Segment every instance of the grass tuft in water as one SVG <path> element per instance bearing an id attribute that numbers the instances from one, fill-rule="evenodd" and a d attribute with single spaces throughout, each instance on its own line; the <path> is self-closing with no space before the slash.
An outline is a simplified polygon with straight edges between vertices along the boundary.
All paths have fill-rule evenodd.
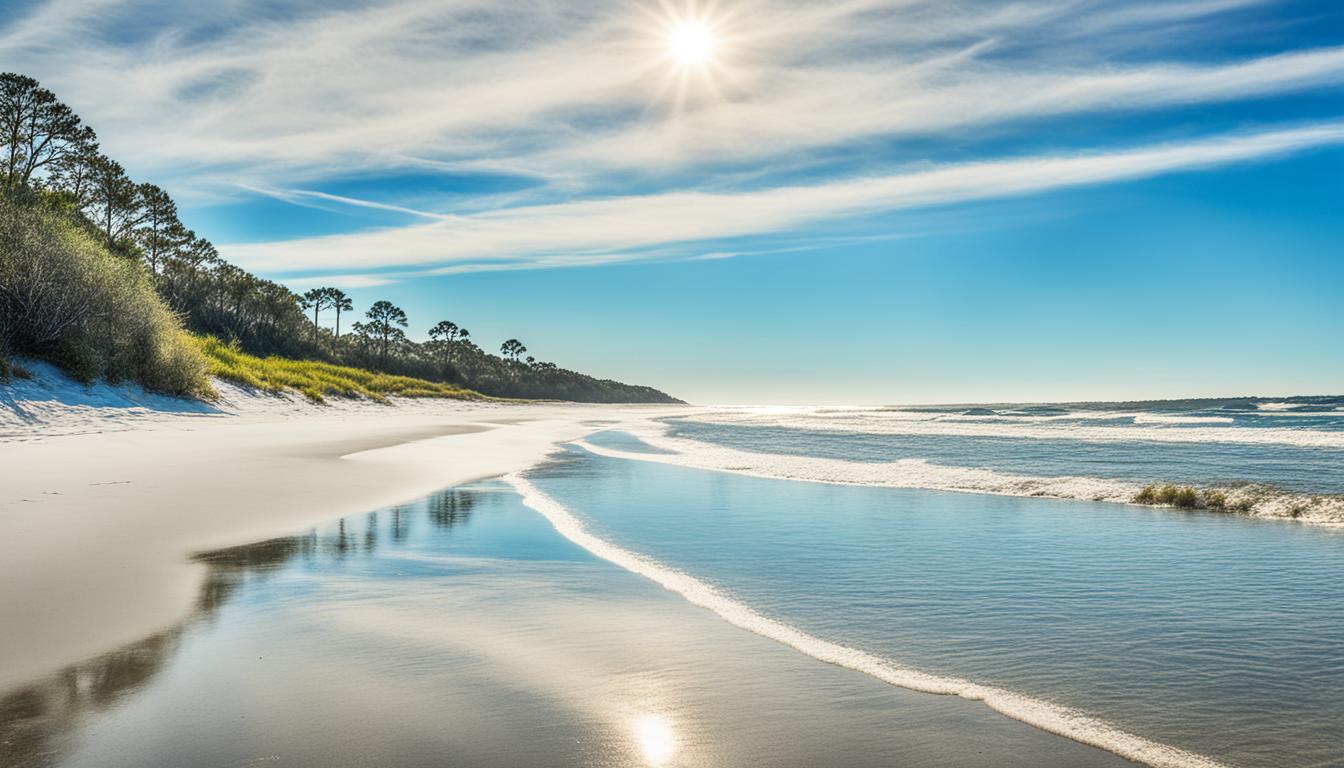
<path id="1" fill-rule="evenodd" d="M 1202 494 L 1192 486 L 1178 486 L 1174 484 L 1149 485 L 1140 490 L 1133 499 L 1136 504 L 1165 505 L 1188 509 L 1205 508 L 1221 510 L 1227 508 L 1227 496 L 1220 491 L 1206 490 Z"/>

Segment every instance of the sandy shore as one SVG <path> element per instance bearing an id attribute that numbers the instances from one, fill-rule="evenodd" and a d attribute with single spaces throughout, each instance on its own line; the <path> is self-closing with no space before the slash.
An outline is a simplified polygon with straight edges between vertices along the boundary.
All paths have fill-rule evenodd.
<path id="1" fill-rule="evenodd" d="M 431 494 L 422 500 L 324 522 L 308 533 L 207 553 L 208 577 L 193 616 L 180 625 L 34 682 L 0 700 L 0 765 L 30 768 L 175 768 L 191 766 L 294 765 L 359 768 L 370 765 L 538 768 L 561 765 L 644 766 L 924 766 L 1122 766 L 1126 761 L 999 716 L 975 701 L 915 693 L 829 665 L 723 621 L 655 583 L 598 558 L 566 539 L 500 480 L 489 480 Z"/>
<path id="2" fill-rule="evenodd" d="M 593 406 L 472 404 L 452 401 L 417 401 L 390 406 L 350 402 L 321 408 L 294 398 L 254 396 L 226 386 L 221 404 L 207 407 L 105 386 L 73 389 L 59 378 L 41 374 L 37 380 L 6 388 L 0 414 L 0 538 L 9 546 L 0 566 L 0 690 L 153 633 L 188 615 L 199 593 L 205 569 L 189 559 L 194 553 L 299 531 L 312 524 L 420 497 L 437 489 L 522 468 L 544 457 L 559 442 L 574 439 L 610 421 L 644 417 L 663 410 Z"/>

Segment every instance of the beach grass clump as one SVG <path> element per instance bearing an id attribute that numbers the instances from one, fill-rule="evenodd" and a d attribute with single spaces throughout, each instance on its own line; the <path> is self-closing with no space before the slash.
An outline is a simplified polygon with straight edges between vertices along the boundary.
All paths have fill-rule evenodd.
<path id="1" fill-rule="evenodd" d="M 1184 486 L 1177 489 L 1170 502 L 1174 506 L 1182 508 L 1197 508 L 1199 505 L 1199 493 L 1192 487 L 1188 486 Z"/>
<path id="2" fill-rule="evenodd" d="M 1137 504 L 1154 505 L 1161 503 L 1157 500 L 1157 486 L 1150 484 L 1140 490 L 1135 496 L 1132 501 Z"/>
<path id="3" fill-rule="evenodd" d="M 1132 501 L 1138 504 L 1161 506 L 1169 506 L 1188 509 L 1205 509 L 1214 511 L 1249 512 L 1253 504 L 1246 498 L 1231 499 L 1225 491 L 1214 489 L 1198 490 L 1191 486 L 1180 486 L 1169 483 L 1164 485 L 1149 484 L 1136 493 Z"/>
<path id="4" fill-rule="evenodd" d="M 385 374 L 352 367 L 317 361 L 292 359 L 273 356 L 262 358 L 243 352 L 237 343 L 226 342 L 212 336 L 197 337 L 198 346 L 205 357 L 210 375 L 256 390 L 277 393 L 295 390 L 314 403 L 325 403 L 328 397 L 365 398 L 384 403 L 388 397 L 441 398 L 471 400 L 488 399 L 476 392 L 447 384 L 409 377 Z"/>

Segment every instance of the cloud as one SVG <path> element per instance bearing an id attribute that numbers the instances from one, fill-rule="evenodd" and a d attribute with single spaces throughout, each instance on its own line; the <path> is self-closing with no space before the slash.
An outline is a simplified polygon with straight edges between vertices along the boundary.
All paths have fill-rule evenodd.
<path id="1" fill-rule="evenodd" d="M 943 136 L 1039 118 L 1263 97 L 1344 82 L 1344 46 L 1217 62 L 1184 59 L 1186 46 L 1150 52 L 1153 31 L 1253 5 L 1245 0 L 1199 0 L 1129 5 L 1122 11 L 1101 0 L 1044 0 L 1007 4 L 966 0 L 844 0 L 827 4 L 749 0 L 723 5 L 721 67 L 716 76 L 678 85 L 662 57 L 657 4 L 610 0 L 583 3 L 531 0 L 502 4 L 481 0 L 334 4 L 305 1 L 186 4 L 161 0 L 52 0 L 0 30 L 0 58 L 40 76 L 98 128 L 108 149 L 136 171 L 184 194 L 228 194 L 240 184 L 279 188 L 314 185 L 325 177 L 413 163 L 495 168 L 567 182 L 565 189 L 602 189 L 633 173 L 646 180 L 732 165 L 789 163 L 875 138 Z M 133 40 L 118 39 L 109 30 L 147 28 Z M 1096 58 L 1103 42 L 1113 56 Z"/>
<path id="2" fill-rule="evenodd" d="M 226 247 L 223 255 L 245 267 L 271 273 L 437 265 L 437 272 L 603 264 L 647 258 L 650 251 L 666 258 L 668 244 L 690 244 L 758 234 L 785 232 L 827 220 L 881 212 L 991 199 L 1214 167 L 1344 143 L 1344 120 L 1284 130 L 1214 137 L 1196 141 L 1098 153 L 1006 159 L 958 164 L 897 173 L 735 193 L 684 191 L 594 199 L 493 211 L 426 224 L 352 234 Z"/>
<path id="3" fill-rule="evenodd" d="M 994 198 L 1251 160 L 1337 142 L 1339 114 L 1307 128 L 1208 136 L 1237 126 L 1202 125 L 1203 139 L 1165 145 L 1160 121 L 1146 137 L 1131 118 L 1183 106 L 1264 99 L 1344 85 L 1344 45 L 1274 51 L 1245 44 L 1276 10 L 1264 0 L 1168 0 L 1117 5 L 1111 0 L 737 0 L 715 6 L 721 46 L 713 74 L 681 77 L 663 60 L 662 19 L 680 0 L 436 0 L 231 0 L 227 3 L 183 3 L 178 0 L 46 0 L 0 21 L 0 59 L 41 79 L 98 129 L 106 151 L 145 178 L 196 204 L 243 194 L 263 194 L 305 207 L 370 207 L 426 221 L 393 229 L 222 248 L 231 259 L 262 272 L 334 272 L 349 285 L 401 279 L 431 272 L 571 266 L 759 250 L 714 241 L 796 231 L 811 224 L 881 212 Z M 436 199 L 389 188 L 357 198 L 322 189 L 331 180 L 409 170 L 450 173 L 478 170 L 528 177 L 533 183 L 518 192 Z M 1052 126 L 1081 116 L 1130 118 L 1131 146 L 1057 147 L 1052 154 L 1022 157 L 1015 141 L 1041 147 Z M 892 145 L 904 160 L 950 147 L 964 161 L 893 169 Z"/>

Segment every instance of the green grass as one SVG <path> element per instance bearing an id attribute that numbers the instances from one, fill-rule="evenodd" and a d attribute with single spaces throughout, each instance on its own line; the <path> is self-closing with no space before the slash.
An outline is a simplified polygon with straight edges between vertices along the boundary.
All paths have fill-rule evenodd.
<path id="1" fill-rule="evenodd" d="M 244 353 L 234 344 L 227 343 L 212 336 L 197 337 L 199 346 L 206 359 L 208 374 L 254 389 L 272 392 L 297 391 L 313 402 L 324 403 L 329 396 L 371 399 L 380 402 L 386 402 L 389 396 L 475 400 L 491 399 L 473 391 L 449 385 L 410 377 L 382 374 L 362 369 L 320 362 L 273 357 L 262 358 Z"/>

